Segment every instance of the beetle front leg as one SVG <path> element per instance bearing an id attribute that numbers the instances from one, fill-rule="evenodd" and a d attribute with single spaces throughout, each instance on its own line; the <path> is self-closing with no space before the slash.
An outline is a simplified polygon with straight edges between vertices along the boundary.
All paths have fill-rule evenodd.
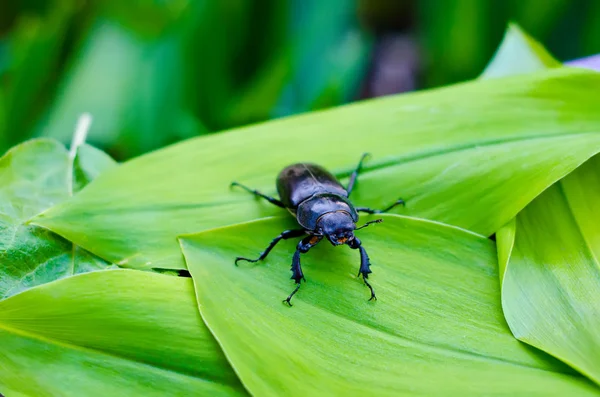
<path id="1" fill-rule="evenodd" d="M 366 251 L 362 246 L 361 242 L 358 238 L 354 238 L 349 245 L 351 249 L 358 249 L 360 253 L 361 261 L 358 276 L 362 275 L 365 285 L 370 289 L 371 295 L 369 300 L 377 300 L 375 293 L 373 288 L 367 280 L 368 276 L 372 272 L 370 268 L 370 260 Z"/>
<path id="2" fill-rule="evenodd" d="M 283 302 L 287 304 L 291 307 L 292 306 L 291 301 L 292 297 L 297 293 L 301 285 L 301 281 L 305 279 L 302 271 L 300 259 L 300 255 L 307 252 L 320 241 L 322 237 L 313 235 L 305 238 L 298 243 L 296 250 L 293 256 L 291 269 L 292 273 L 292 278 L 296 284 L 296 288 L 292 292 Z"/>
<path id="3" fill-rule="evenodd" d="M 363 212 L 371 214 L 376 214 L 385 213 L 389 211 L 395 207 L 399 205 L 405 205 L 405 204 L 404 200 L 400 199 L 399 199 L 391 205 L 384 209 L 383 210 L 373 209 L 366 207 L 356 207 L 356 211 L 359 212 Z"/>

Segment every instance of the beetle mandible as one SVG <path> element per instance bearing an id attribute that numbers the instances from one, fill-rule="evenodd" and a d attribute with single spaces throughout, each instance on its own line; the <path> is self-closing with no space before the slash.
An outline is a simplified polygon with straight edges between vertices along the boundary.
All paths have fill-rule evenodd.
<path id="1" fill-rule="evenodd" d="M 277 189 L 280 199 L 274 198 L 236 182 L 232 182 L 231 186 L 238 186 L 255 195 L 262 198 L 279 207 L 289 210 L 302 228 L 285 231 L 276 236 L 256 260 L 238 256 L 235 260 L 236 265 L 241 261 L 256 262 L 265 259 L 279 241 L 306 235 L 297 245 L 291 264 L 292 278 L 296 284 L 295 289 L 283 302 L 291 306 L 291 299 L 298 292 L 302 280 L 305 280 L 300 261 L 300 255 L 307 252 L 325 237 L 335 246 L 345 244 L 351 248 L 359 250 L 361 263 L 358 276 L 362 276 L 365 285 L 370 289 L 371 295 L 370 300 L 377 299 L 374 290 L 368 280 L 368 276 L 371 272 L 369 258 L 359 239 L 353 233 L 371 224 L 381 222 L 381 219 L 370 221 L 357 228 L 358 213 L 362 212 L 371 214 L 384 213 L 405 202 L 400 198 L 384 210 L 377 210 L 365 207 L 356 207 L 348 200 L 364 161 L 369 154 L 365 153 L 352 173 L 346 188 L 331 173 L 319 165 L 308 163 L 297 163 L 284 168 L 277 177 Z"/>

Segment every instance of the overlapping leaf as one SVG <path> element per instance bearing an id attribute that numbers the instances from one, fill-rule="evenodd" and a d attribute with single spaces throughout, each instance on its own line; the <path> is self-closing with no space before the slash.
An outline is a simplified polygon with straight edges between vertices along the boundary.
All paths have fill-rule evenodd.
<path id="1" fill-rule="evenodd" d="M 513 220 L 500 230 L 497 236 L 502 287 L 502 299 L 504 312 L 512 331 L 517 338 L 552 354 L 598 382 L 600 378 L 600 340 L 594 330 L 599 328 L 600 305 L 595 303 L 600 295 L 600 281 L 597 257 L 589 251 L 595 249 L 594 240 L 599 231 L 589 225 L 582 228 L 581 223 L 594 218 L 600 183 L 597 179 L 599 161 L 596 157 L 541 195 Z M 537 43 L 513 25 L 492 63 L 482 77 L 493 77 L 556 66 L 557 62 Z"/>
<path id="2" fill-rule="evenodd" d="M 103 170 L 114 166 L 114 161 L 98 150 L 85 145 L 81 147 L 73 168 L 68 153 L 60 143 L 48 140 L 34 140 L 15 147 L 0 159 L 0 172 L 2 183 L 0 189 L 0 298 L 6 297 L 33 286 L 78 273 L 108 268 L 110 264 L 45 229 L 26 223 L 31 217 L 42 211 L 67 199 L 71 193 L 70 183 L 75 184 L 75 190 L 85 184 Z M 73 181 L 67 177 L 72 169 L 74 174 Z"/>
<path id="3" fill-rule="evenodd" d="M 40 396 L 150 396 L 181 395 L 240 396 L 247 395 L 207 328 L 203 324 L 197 311 L 191 280 L 129 270 L 111 270 L 81 275 L 39 286 L 0 302 L 0 392 L 7 395 Z"/>
<path id="4" fill-rule="evenodd" d="M 600 150 L 600 75 L 578 70 L 558 70 L 496 81 L 470 83 L 446 89 L 381 100 L 233 131 L 214 137 L 193 140 L 142 157 L 100 176 L 72 199 L 53 207 L 34 220 L 96 253 L 127 266 L 177 268 L 185 267 L 176 236 L 277 213 L 278 209 L 226 188 L 234 178 L 272 194 L 275 173 L 290 162 L 304 160 L 319 162 L 345 177 L 364 150 L 373 154 L 353 198 L 359 204 L 382 206 L 401 196 L 407 201 L 406 213 L 451 223 L 488 235 L 515 216 L 533 198 Z M 221 228 L 182 238 L 181 243 L 195 281 L 202 314 L 247 388 L 255 395 L 315 393 L 397 395 L 402 393 L 440 395 L 480 395 L 484 394 L 599 395 L 597 386 L 544 353 L 516 341 L 509 333 L 500 310 L 494 244 L 480 235 L 427 221 L 389 216 L 384 224 L 360 234 L 374 262 L 372 281 L 381 300 L 367 303 L 368 292 L 356 278 L 358 253 L 321 245 L 303 258 L 307 279 L 290 310 L 279 302 L 293 289 L 288 273 L 292 242 L 283 243 L 263 265 L 235 268 L 231 262 L 236 255 L 255 255 L 291 221 L 290 217 Z M 193 308 L 193 292 L 188 281 L 131 271 L 115 271 L 79 276 L 34 288 L 0 303 L 0 383 L 0 390 L 33 395 L 63 393 L 66 383 L 74 395 L 150 394 L 238 394 L 245 393 Z M 523 340 L 545 350 L 598 381 L 597 321 L 598 271 L 595 250 L 594 210 L 580 191 L 585 184 L 579 181 L 565 200 L 572 208 L 548 214 L 566 204 L 550 189 L 518 216 L 517 227 L 499 234 L 504 309 L 514 333 Z M 17 176 L 17 180 L 34 181 L 44 188 L 40 197 L 32 184 L 4 189 L 7 198 L 21 193 L 33 198 L 29 208 L 7 208 L 8 228 L 63 200 L 64 175 L 57 186 L 66 151 L 46 141 L 48 153 L 62 152 L 58 159 L 43 163 L 44 155 L 20 163 L 45 164 L 44 170 Z M 68 258 L 73 268 L 81 265 L 75 254 L 65 257 L 66 242 L 55 250 L 40 244 L 55 236 L 38 227 L 14 236 L 24 246 L 37 248 L 50 259 L 40 265 L 38 256 L 17 256 L 22 248 L 9 245 L 11 260 L 33 258 L 32 272 L 0 277 L 13 283 L 6 294 L 74 272 L 63 269 Z M 98 175 L 97 164 L 111 164 L 100 152 L 81 153 L 76 162 L 74 191 Z M 562 227 L 559 232 L 537 226 L 540 221 Z M 59 362 L 61 371 L 48 370 L 48 361 Z M 4 167 L 10 171 L 29 172 L 29 167 Z M 22 219 L 10 214 L 26 211 Z M 114 384 L 114 370 L 122 377 Z"/>
<path id="5" fill-rule="evenodd" d="M 311 161 L 323 164 L 341 176 L 348 175 L 363 151 L 370 151 L 374 157 L 366 165 L 354 198 L 357 204 L 381 207 L 402 196 L 407 203 L 404 213 L 451 223 L 489 236 L 512 218 L 539 193 L 600 150 L 600 95 L 600 75 L 580 70 L 558 69 L 550 72 L 464 84 L 444 89 L 377 100 L 235 130 L 212 136 L 193 139 L 138 158 L 102 175 L 69 202 L 54 207 L 35 219 L 35 223 L 51 229 L 108 260 L 136 268 L 184 268 L 175 236 L 279 213 L 280 209 L 255 201 L 243 191 L 231 192 L 227 186 L 234 179 L 273 194 L 275 174 L 284 166 L 295 161 Z"/>
<path id="6" fill-rule="evenodd" d="M 600 158 L 594 158 L 545 192 L 518 215 L 517 219 L 499 231 L 499 253 L 505 269 L 502 279 L 502 301 L 505 315 L 513 333 L 519 339 L 551 354 L 571 365 L 600 384 L 600 336 L 597 331 L 600 327 L 600 267 L 598 260 L 600 253 L 600 229 L 596 221 L 600 215 Z"/>
<path id="7" fill-rule="evenodd" d="M 460 229 L 422 220 L 386 215 L 384 223 L 361 232 L 360 237 L 368 251 L 373 264 L 370 280 L 378 292 L 379 301 L 367 302 L 369 292 L 356 276 L 359 259 L 358 252 L 324 243 L 302 256 L 306 281 L 294 299 L 292 309 L 281 303 L 293 287 L 288 268 L 294 245 L 291 241 L 282 242 L 262 264 L 233 267 L 235 255 L 256 255 L 281 229 L 281 221 L 274 219 L 248 223 L 182 237 L 181 243 L 188 267 L 194 277 L 201 314 L 244 384 L 253 395 L 429 395 L 600 395 L 600 390 L 587 380 L 552 358 L 515 340 L 506 326 L 500 307 L 494 242 Z"/>

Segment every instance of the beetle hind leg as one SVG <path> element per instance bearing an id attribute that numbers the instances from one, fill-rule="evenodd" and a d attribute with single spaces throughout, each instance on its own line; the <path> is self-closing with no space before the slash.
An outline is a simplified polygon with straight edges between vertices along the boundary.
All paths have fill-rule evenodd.
<path id="1" fill-rule="evenodd" d="M 384 209 L 381 210 L 377 209 L 373 209 L 366 207 L 356 207 L 356 211 L 358 212 L 362 212 L 372 214 L 378 214 L 385 213 L 389 211 L 399 205 L 405 205 L 405 203 L 403 199 L 398 199 L 398 200 L 389 206 Z"/>
<path id="2" fill-rule="evenodd" d="M 231 183 L 230 187 L 234 187 L 237 186 L 258 197 L 260 197 L 277 206 L 285 209 L 285 205 L 279 200 L 275 198 L 266 195 L 254 189 L 252 189 L 235 181 Z"/>
<path id="3" fill-rule="evenodd" d="M 349 182 L 346 189 L 349 197 L 351 194 L 355 184 L 357 178 L 362 168 L 364 160 L 371 155 L 368 153 L 363 153 L 356 168 L 355 169 L 352 173 L 350 177 Z"/>

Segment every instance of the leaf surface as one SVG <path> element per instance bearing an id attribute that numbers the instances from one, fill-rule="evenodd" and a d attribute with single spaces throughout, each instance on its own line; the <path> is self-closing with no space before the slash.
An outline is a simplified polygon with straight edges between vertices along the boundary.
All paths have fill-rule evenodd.
<path id="1" fill-rule="evenodd" d="M 6 395 L 43 396 L 154 396 L 179 395 L 242 396 L 246 394 L 218 346 L 198 314 L 191 279 L 130 270 L 110 270 L 79 275 L 36 287 L 0 302 L 0 391 Z"/>
<path id="2" fill-rule="evenodd" d="M 515 223 L 508 225 L 499 232 L 499 251 L 504 256 L 506 270 L 502 279 L 502 303 L 507 320 L 515 337 L 555 356 L 576 368 L 600 384 L 600 336 L 597 331 L 600 327 L 600 229 L 596 221 L 600 215 L 600 158 L 595 157 L 545 192 L 518 215 Z"/>
<path id="3" fill-rule="evenodd" d="M 28 224 L 28 220 L 40 212 L 69 198 L 70 193 L 68 173 L 72 170 L 75 175 L 73 179 L 75 185 L 80 187 L 103 170 L 114 165 L 114 161 L 96 149 L 83 145 L 80 149 L 74 168 L 70 168 L 71 160 L 65 148 L 57 142 L 39 139 L 27 142 L 12 149 L 0 159 L 0 263 L 0 299 L 31 287 L 74 274 L 108 268 L 112 265 L 49 231 L 34 225 Z"/>
<path id="4" fill-rule="evenodd" d="M 306 280 L 289 308 L 281 302 L 293 289 L 288 268 L 295 242 L 287 241 L 276 247 L 264 263 L 233 266 L 234 256 L 256 256 L 281 229 L 279 219 L 263 220 L 181 237 L 181 243 L 189 269 L 193 275 L 201 314 L 248 390 L 254 395 L 405 395 L 600 395 L 600 390 L 587 380 L 552 358 L 515 340 L 505 323 L 500 306 L 494 242 L 461 229 L 423 220 L 387 215 L 383 223 L 359 233 L 373 263 L 370 279 L 380 300 L 368 303 L 369 291 L 356 277 L 359 263 L 359 252 L 323 243 L 301 257 Z"/>
<path id="5" fill-rule="evenodd" d="M 228 189 L 230 182 L 236 180 L 269 194 L 275 194 L 275 176 L 285 166 L 298 160 L 320 163 L 343 178 L 349 174 L 364 151 L 374 155 L 366 164 L 353 197 L 357 205 L 383 207 L 401 197 L 408 203 L 396 212 L 449 223 L 489 236 L 511 219 L 544 189 L 577 167 L 600 149 L 600 95 L 600 75 L 585 70 L 557 69 L 536 74 L 468 83 L 443 89 L 369 101 L 335 109 L 266 123 L 187 141 L 135 159 L 103 174 L 72 199 L 41 214 L 34 222 L 64 236 L 107 260 L 135 268 L 185 268 L 175 236 L 281 213 L 281 209 L 256 201 L 244 191 Z"/>
<path id="6" fill-rule="evenodd" d="M 557 357 L 597 382 L 600 380 L 600 340 L 594 330 L 599 329 L 600 306 L 596 303 L 600 297 L 600 280 L 596 250 L 600 249 L 599 230 L 589 221 L 597 218 L 599 210 L 594 203 L 600 196 L 600 180 L 598 176 L 600 161 L 597 156 L 543 193 L 497 233 L 498 251 L 503 308 L 508 324 L 516 337 Z M 513 25 L 509 30 L 495 58 L 485 71 L 482 77 L 494 77 L 554 67 L 558 64 L 542 46 Z"/>

